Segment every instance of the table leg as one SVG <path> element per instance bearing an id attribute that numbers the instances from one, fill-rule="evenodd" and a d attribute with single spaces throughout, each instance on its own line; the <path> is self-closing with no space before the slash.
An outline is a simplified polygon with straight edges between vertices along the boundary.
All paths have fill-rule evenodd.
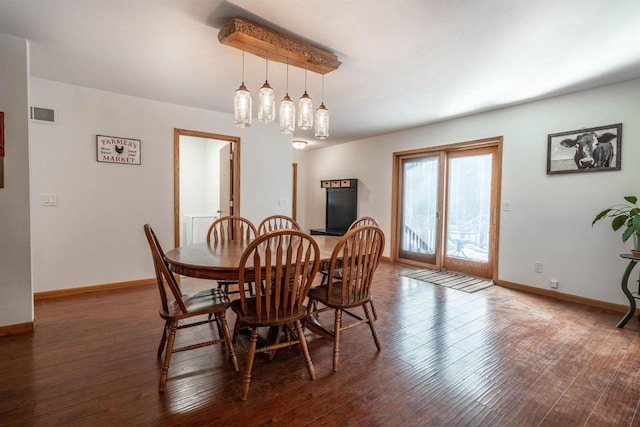
<path id="1" fill-rule="evenodd" d="M 625 315 L 619 322 L 617 325 L 618 328 L 623 328 L 631 317 L 634 315 L 636 308 L 636 303 L 634 297 L 628 288 L 628 280 L 631 273 L 637 262 L 638 261 L 632 260 L 628 265 L 624 272 L 621 284 L 622 290 L 626 297 L 628 298 L 630 307 L 628 311 Z"/>
<path id="2" fill-rule="evenodd" d="M 307 320 L 304 327 L 313 333 L 322 337 L 326 339 L 333 340 L 333 332 L 324 327 L 316 318 L 310 316 Z"/>
<path id="3" fill-rule="evenodd" d="M 266 346 L 275 345 L 280 343 L 281 334 L 283 333 L 283 326 L 273 326 L 269 328 Z M 277 350 L 270 350 L 267 356 L 268 360 L 272 360 L 275 356 Z"/>

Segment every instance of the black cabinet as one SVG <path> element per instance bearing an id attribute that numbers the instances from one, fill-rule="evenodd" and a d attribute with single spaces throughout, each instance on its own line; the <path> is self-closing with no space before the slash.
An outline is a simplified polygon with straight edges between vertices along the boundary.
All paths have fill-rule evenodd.
<path id="1" fill-rule="evenodd" d="M 325 210 L 326 214 L 325 229 L 315 229 L 310 230 L 312 235 L 336 235 L 341 236 L 347 231 L 352 222 L 356 220 L 357 216 L 357 179 L 340 179 L 338 180 L 325 180 L 321 181 L 321 187 L 326 189 L 326 205 Z"/>

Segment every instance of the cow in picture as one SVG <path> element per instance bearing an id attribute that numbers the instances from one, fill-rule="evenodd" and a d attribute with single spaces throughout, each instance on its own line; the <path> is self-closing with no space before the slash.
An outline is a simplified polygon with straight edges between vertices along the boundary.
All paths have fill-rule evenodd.
<path id="1" fill-rule="evenodd" d="M 565 139 L 559 143 L 565 147 L 577 149 L 574 158 L 575 162 L 578 169 L 597 168 L 609 168 L 614 157 L 614 150 L 611 141 L 617 137 L 615 134 L 608 132 L 599 136 L 593 131 L 578 135 L 575 139 Z"/>

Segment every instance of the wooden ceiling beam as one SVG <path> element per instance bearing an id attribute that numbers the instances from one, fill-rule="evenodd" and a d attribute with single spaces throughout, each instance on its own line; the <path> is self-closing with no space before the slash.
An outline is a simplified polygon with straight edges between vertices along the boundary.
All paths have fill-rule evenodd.
<path id="1" fill-rule="evenodd" d="M 315 47 L 309 44 L 293 38 L 286 35 L 242 18 L 233 18 L 219 32 L 218 36 L 219 42 L 269 60 L 284 63 L 311 71 L 316 73 L 323 74 L 336 70 L 341 64 L 336 55 Z"/>

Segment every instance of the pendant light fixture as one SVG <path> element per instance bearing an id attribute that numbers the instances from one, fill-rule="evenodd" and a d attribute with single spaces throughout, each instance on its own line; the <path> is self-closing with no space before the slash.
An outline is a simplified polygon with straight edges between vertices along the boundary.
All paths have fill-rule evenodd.
<path id="1" fill-rule="evenodd" d="M 324 73 L 322 77 L 321 104 L 316 111 L 315 116 L 315 130 L 314 134 L 316 138 L 323 140 L 329 138 L 329 111 L 325 106 L 323 102 L 324 94 Z"/>
<path id="2" fill-rule="evenodd" d="M 275 119 L 275 98 L 274 91 L 268 83 L 268 50 L 265 54 L 266 63 L 265 82 L 259 92 L 258 118 L 260 122 L 267 123 L 273 122 Z"/>
<path id="3" fill-rule="evenodd" d="M 307 141 L 301 140 L 293 140 L 292 145 L 294 150 L 301 150 L 305 148 L 307 144 Z"/>
<path id="4" fill-rule="evenodd" d="M 302 130 L 307 130 L 313 128 L 313 107 L 312 100 L 308 94 L 306 90 L 307 82 L 307 70 L 305 70 L 305 90 L 299 101 L 298 108 L 298 127 Z"/>
<path id="5" fill-rule="evenodd" d="M 242 64 L 242 83 L 236 91 L 234 99 L 234 122 L 241 127 L 251 126 L 252 116 L 252 101 L 251 96 L 244 82 L 245 53 L 249 53 L 265 59 L 265 81 L 259 91 L 257 116 L 259 122 L 267 123 L 278 120 L 281 133 L 294 134 L 297 130 L 313 132 L 317 139 L 328 139 L 329 115 L 328 110 L 322 101 L 320 106 L 315 110 L 312 100 L 307 91 L 307 71 L 323 74 L 337 70 L 341 64 L 336 55 L 276 30 L 261 25 L 243 18 L 232 18 L 219 30 L 218 39 L 220 43 L 243 51 Z M 279 106 L 275 105 L 274 91 L 269 84 L 268 77 L 269 60 L 287 64 L 287 88 Z M 289 65 L 305 70 L 304 93 L 300 98 L 298 107 L 288 95 L 288 79 Z M 276 119 L 277 109 L 281 115 Z"/>
<path id="6" fill-rule="evenodd" d="M 242 82 L 239 88 L 236 90 L 234 98 L 234 121 L 237 126 L 242 127 L 247 127 L 251 126 L 252 114 L 252 102 L 250 94 L 244 83 L 244 50 L 243 48 L 242 63 Z"/>
<path id="7" fill-rule="evenodd" d="M 294 132 L 296 115 L 295 114 L 295 104 L 291 99 L 288 94 L 288 63 L 287 61 L 286 76 L 286 94 L 282 100 L 280 104 L 279 120 L 280 128 L 280 132 L 284 134 L 290 134 Z"/>

